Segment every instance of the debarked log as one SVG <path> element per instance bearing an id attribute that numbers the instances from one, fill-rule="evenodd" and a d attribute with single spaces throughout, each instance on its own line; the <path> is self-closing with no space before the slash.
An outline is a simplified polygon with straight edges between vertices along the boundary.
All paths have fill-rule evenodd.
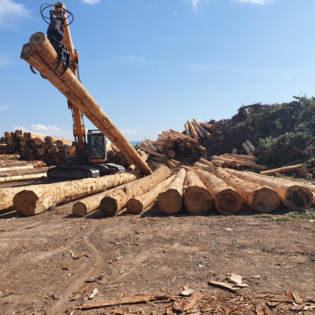
<path id="1" fill-rule="evenodd" d="M 24 45 L 21 54 L 21 58 L 28 62 L 31 66 L 37 70 L 49 81 L 64 95 L 106 136 L 112 141 L 137 168 L 146 174 L 151 174 L 151 171 L 147 164 L 143 161 L 127 139 L 91 96 L 72 72 L 71 69 L 67 69 L 64 74 L 60 77 L 61 74 L 64 70 L 64 65 L 61 65 L 52 75 L 52 72 L 58 64 L 58 57 L 56 52 L 44 33 L 38 32 L 31 36 L 30 43 Z"/>

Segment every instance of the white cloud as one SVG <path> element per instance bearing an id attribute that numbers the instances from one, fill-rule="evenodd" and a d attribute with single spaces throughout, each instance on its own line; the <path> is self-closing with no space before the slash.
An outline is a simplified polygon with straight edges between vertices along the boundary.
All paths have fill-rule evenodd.
<path id="1" fill-rule="evenodd" d="M 24 126 L 15 126 L 14 125 L 13 130 L 26 130 Z"/>
<path id="2" fill-rule="evenodd" d="M 128 135 L 135 134 L 139 134 L 140 132 L 140 130 L 136 129 L 126 129 L 121 131 L 123 132 L 121 133 Z"/>
<path id="3" fill-rule="evenodd" d="M 49 131 L 47 130 L 52 131 L 56 131 L 61 130 L 61 129 L 55 126 L 51 126 L 51 125 L 46 126 L 41 124 L 35 124 L 37 125 L 32 125 L 29 127 L 33 130 L 38 131 L 44 131 L 42 130 Z"/>
<path id="4" fill-rule="evenodd" d="M 275 0 L 232 0 L 232 2 L 239 2 L 252 4 L 265 5 L 266 5 L 274 1 Z"/>
<path id="5" fill-rule="evenodd" d="M 143 67 L 147 61 L 146 59 L 142 57 L 130 56 L 119 56 L 118 58 L 120 62 L 124 63 L 128 63 L 130 65 L 134 65 L 138 66 Z"/>
<path id="6" fill-rule="evenodd" d="M 91 4 L 92 5 L 97 4 L 101 2 L 101 0 L 83 0 L 81 1 L 82 3 Z"/>
<path id="7" fill-rule="evenodd" d="M 0 110 L 5 110 L 9 108 L 9 106 L 0 106 Z"/>
<path id="8" fill-rule="evenodd" d="M 14 2 L 11 0 L 1 0 L 0 3 L 0 25 L 5 27 L 12 28 L 13 23 L 16 19 L 25 18 L 29 18 L 30 16 L 30 10 L 26 9 L 23 4 L 19 4 Z"/>
<path id="9" fill-rule="evenodd" d="M 197 9 L 199 5 L 203 2 L 208 2 L 213 1 L 215 0 L 190 0 L 192 4 L 194 11 L 197 12 Z"/>

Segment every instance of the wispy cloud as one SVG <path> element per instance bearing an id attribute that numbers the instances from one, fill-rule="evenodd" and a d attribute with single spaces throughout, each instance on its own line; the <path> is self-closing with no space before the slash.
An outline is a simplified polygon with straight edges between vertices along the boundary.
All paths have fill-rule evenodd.
<path id="1" fill-rule="evenodd" d="M 9 106 L 0 106 L 0 110 L 5 110 L 9 108 Z"/>
<path id="2" fill-rule="evenodd" d="M 239 2 L 252 4 L 265 5 L 269 4 L 270 3 L 276 1 L 274 0 L 232 0 L 232 2 Z"/>
<path id="3" fill-rule="evenodd" d="M 15 126 L 14 125 L 13 130 L 26 130 L 24 126 Z"/>
<path id="4" fill-rule="evenodd" d="M 101 0 L 83 0 L 80 2 L 92 5 L 97 4 L 101 2 Z"/>
<path id="5" fill-rule="evenodd" d="M 10 0 L 1 0 L 0 3 L 0 26 L 2 26 L 10 28 L 15 28 L 11 25 L 15 25 L 12 23 L 14 22 L 18 19 L 23 18 L 29 18 L 30 16 L 30 10 L 26 9 L 24 5 L 22 4 L 15 3 L 14 1 Z"/>
<path id="6" fill-rule="evenodd" d="M 281 70 L 279 69 L 266 69 L 256 68 L 236 67 L 232 67 L 216 65 L 206 64 L 191 63 L 187 65 L 188 69 L 192 71 L 207 72 L 205 71 L 220 70 L 232 71 L 243 72 L 252 72 L 269 73 L 278 72 Z"/>
<path id="7" fill-rule="evenodd" d="M 34 124 L 36 125 L 32 125 L 30 126 L 32 130 L 41 131 L 46 130 L 44 131 L 52 130 L 57 131 L 55 130 L 60 130 L 60 128 L 57 128 L 59 127 L 49 125 L 47 126 L 40 124 Z"/>
<path id="8" fill-rule="evenodd" d="M 202 2 L 207 2 L 214 1 L 216 0 L 190 0 L 192 5 L 195 12 L 197 12 L 197 10 L 199 6 Z"/>
<path id="9" fill-rule="evenodd" d="M 142 57 L 130 56 L 119 56 L 118 59 L 121 63 L 126 63 L 132 66 L 133 65 L 139 66 L 142 67 L 147 63 L 147 61 L 146 59 Z"/>

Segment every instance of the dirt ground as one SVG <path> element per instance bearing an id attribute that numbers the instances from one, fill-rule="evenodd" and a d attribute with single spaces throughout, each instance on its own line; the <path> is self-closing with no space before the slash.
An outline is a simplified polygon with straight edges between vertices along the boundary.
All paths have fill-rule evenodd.
<path id="1" fill-rule="evenodd" d="M 223 217 L 214 211 L 204 216 L 192 216 L 185 212 L 170 216 L 163 215 L 154 204 L 143 214 L 139 216 L 124 214 L 111 218 L 104 218 L 97 212 L 85 218 L 72 217 L 72 203 L 67 203 L 45 213 L 31 217 L 18 216 L 14 211 L 0 215 L 0 314 L 70 314 L 74 307 L 86 301 L 92 303 L 141 294 L 157 294 L 166 293 L 177 296 L 186 285 L 202 295 L 230 296 L 229 291 L 208 284 L 209 280 L 223 277 L 231 272 L 243 276 L 248 287 L 240 290 L 243 294 L 299 293 L 301 297 L 314 296 L 315 276 L 315 223 L 310 218 L 298 219 L 293 215 L 281 209 L 271 215 L 257 215 L 245 209 L 239 215 Z M 147 303 L 136 306 L 144 314 L 163 314 L 164 308 L 161 303 Z M 100 309 L 83 311 L 79 314 L 111 314 L 114 308 Z M 92 300 L 87 299 L 96 287 L 99 291 Z M 89 283 L 84 282 L 101 274 L 97 281 Z M 280 314 L 294 314 L 292 310 Z M 129 305 L 121 308 L 130 311 Z M 309 311 L 298 314 L 313 314 Z M 276 310 L 272 314 L 278 314 Z"/>

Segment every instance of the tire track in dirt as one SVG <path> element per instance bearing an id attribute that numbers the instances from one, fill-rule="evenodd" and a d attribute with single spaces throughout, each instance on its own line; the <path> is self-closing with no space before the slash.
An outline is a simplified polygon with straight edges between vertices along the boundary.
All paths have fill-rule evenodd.
<path id="1" fill-rule="evenodd" d="M 67 288 L 63 295 L 54 305 L 47 309 L 47 315 L 64 314 L 66 310 L 70 307 L 70 298 L 73 292 L 78 291 L 84 284 L 86 280 L 96 275 L 104 272 L 102 265 L 104 261 L 102 256 L 97 248 L 90 242 L 89 243 L 88 238 L 84 241 L 90 249 L 93 254 L 91 260 L 91 265 L 92 265 L 88 271 L 84 270 L 83 275 L 76 280 L 72 285 Z M 96 226 L 89 231 L 86 235 L 88 237 L 96 230 Z M 83 267 L 81 270 L 78 270 L 78 274 L 82 271 Z"/>

